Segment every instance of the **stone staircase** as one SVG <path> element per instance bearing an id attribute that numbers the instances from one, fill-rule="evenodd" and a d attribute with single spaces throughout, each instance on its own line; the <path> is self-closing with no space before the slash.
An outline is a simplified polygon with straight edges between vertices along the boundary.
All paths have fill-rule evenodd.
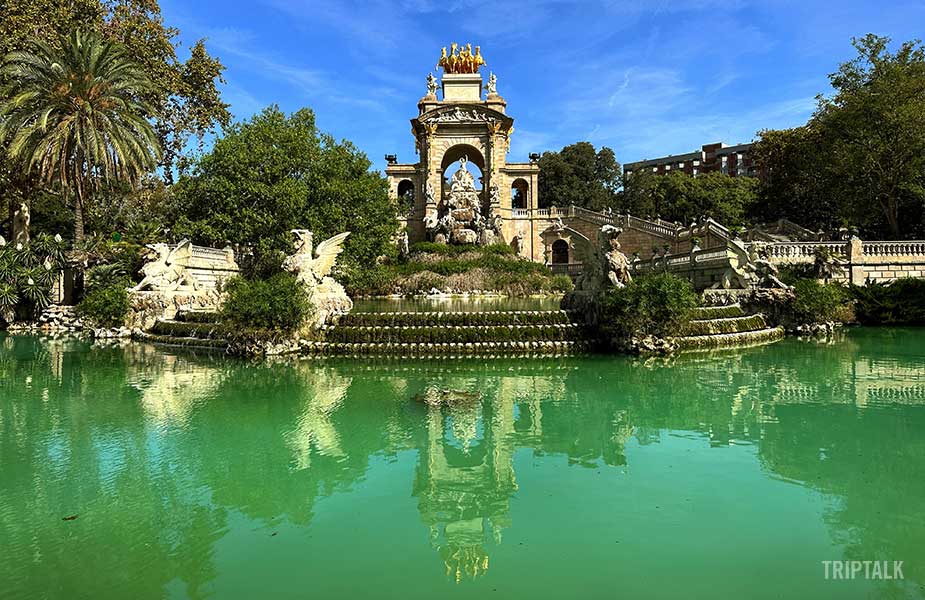
<path id="1" fill-rule="evenodd" d="M 683 335 L 676 338 L 682 351 L 693 351 L 729 347 L 737 347 L 764 344 L 781 339 L 785 333 L 783 327 L 769 327 L 762 314 L 746 315 L 739 303 L 725 306 L 710 306 L 697 308 L 691 320 L 684 328 Z"/>
<path id="2" fill-rule="evenodd" d="M 218 324 L 218 314 L 210 311 L 179 311 L 175 320 L 157 320 L 154 326 L 150 331 L 136 334 L 138 340 L 162 344 L 195 348 L 203 348 L 223 350 L 227 349 L 229 344 L 222 326 Z"/>
<path id="3" fill-rule="evenodd" d="M 558 310 L 546 311 L 423 312 L 354 312 L 343 316 L 337 324 L 323 329 L 323 341 L 303 342 L 303 352 L 310 354 L 353 356 L 357 355 L 446 356 L 521 354 L 564 355 L 588 350 L 594 346 L 570 312 Z"/>
<path id="4" fill-rule="evenodd" d="M 587 339 L 586 331 L 580 326 L 572 313 L 560 310 L 542 311 L 424 312 L 355 312 L 342 316 L 336 324 L 324 327 L 318 340 L 303 340 L 298 343 L 301 354 L 316 356 L 454 356 L 515 354 L 520 355 L 567 355 L 590 350 L 596 346 L 596 341 Z M 228 349 L 229 345 L 226 332 L 217 322 L 217 314 L 208 312 L 189 311 L 178 313 L 176 320 L 159 320 L 149 332 L 140 334 L 138 340 L 194 348 Z"/>
<path id="5" fill-rule="evenodd" d="M 299 352 L 311 356 L 403 356 L 436 357 L 511 355 L 533 355 L 556 356 L 595 351 L 601 344 L 579 323 L 576 313 L 560 310 L 539 311 L 425 312 L 353 312 L 341 317 L 338 323 L 324 327 L 318 340 L 299 341 Z M 761 314 L 746 315 L 739 303 L 725 306 L 699 307 L 677 340 L 682 352 L 757 345 L 778 340 L 785 335 L 782 327 L 769 327 Z M 227 331 L 217 321 L 216 313 L 201 311 L 181 311 L 175 320 L 158 320 L 150 331 L 137 336 L 142 341 L 193 348 L 225 350 L 229 347 Z"/>

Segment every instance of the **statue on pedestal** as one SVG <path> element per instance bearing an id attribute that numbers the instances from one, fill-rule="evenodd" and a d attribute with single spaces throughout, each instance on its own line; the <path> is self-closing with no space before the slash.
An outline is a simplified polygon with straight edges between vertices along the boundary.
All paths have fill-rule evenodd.
<path id="1" fill-rule="evenodd" d="M 757 286 L 759 279 L 756 273 L 756 268 L 743 241 L 737 238 L 727 242 L 727 254 L 728 266 L 717 283 L 713 285 L 710 289 L 749 289 Z"/>
<path id="2" fill-rule="evenodd" d="M 489 96 L 497 95 L 497 78 L 494 73 L 490 73 L 487 84 L 487 92 Z"/>
<path id="3" fill-rule="evenodd" d="M 284 269 L 295 274 L 299 282 L 303 284 L 315 309 L 314 324 L 316 328 L 325 325 L 331 317 L 349 312 L 353 306 L 342 285 L 330 277 L 338 255 L 343 251 L 343 243 L 351 232 L 345 232 L 334 236 L 320 243 L 317 249 L 313 249 L 313 233 L 308 230 L 291 230 L 295 237 L 293 241 L 294 253 L 286 258 L 282 265 Z"/>
<path id="4" fill-rule="evenodd" d="M 172 250 L 168 244 L 160 243 L 148 245 L 149 251 L 144 258 L 148 261 L 139 272 L 144 275 L 143 280 L 129 291 L 138 292 L 149 289 L 153 291 L 168 292 L 178 291 L 182 288 L 193 290 L 199 289 L 199 283 L 187 269 L 192 253 L 192 243 L 188 240 L 183 240 Z"/>
<path id="5" fill-rule="evenodd" d="M 430 72 L 427 78 L 427 95 L 436 97 L 436 93 L 438 88 L 437 80 L 435 76 Z"/>
<path id="6" fill-rule="evenodd" d="M 623 287 L 632 281 L 630 270 L 630 263 L 625 254 L 620 250 L 621 246 L 618 239 L 623 230 L 610 224 L 604 224 L 598 232 L 597 245 L 592 247 L 583 260 L 585 267 L 576 284 L 576 289 L 582 291 L 596 293 L 608 287 Z"/>

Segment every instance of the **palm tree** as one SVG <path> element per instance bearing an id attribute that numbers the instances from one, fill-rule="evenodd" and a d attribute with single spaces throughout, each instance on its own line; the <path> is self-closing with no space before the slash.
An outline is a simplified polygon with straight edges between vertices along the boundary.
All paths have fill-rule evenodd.
<path id="1" fill-rule="evenodd" d="M 0 95 L 0 140 L 8 142 L 8 156 L 20 163 L 27 173 L 38 175 L 45 183 L 59 185 L 66 199 L 74 198 L 74 240 L 79 243 L 84 237 L 83 216 L 86 199 L 105 182 L 122 181 L 135 184 L 141 176 L 154 168 L 160 155 L 160 146 L 153 128 L 145 117 L 153 112 L 143 98 L 153 85 L 141 68 L 129 59 L 121 45 L 103 40 L 97 34 L 75 31 L 62 41 L 60 51 L 38 41 L 34 42 L 34 52 L 16 51 L 7 55 L 0 70 L 0 79 L 6 82 Z"/>

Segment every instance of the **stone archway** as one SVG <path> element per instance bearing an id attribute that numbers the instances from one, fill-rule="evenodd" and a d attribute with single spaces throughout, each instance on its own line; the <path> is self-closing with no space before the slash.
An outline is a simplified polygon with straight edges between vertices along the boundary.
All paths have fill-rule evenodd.
<path id="1" fill-rule="evenodd" d="M 403 179 L 398 183 L 397 190 L 397 194 L 399 214 L 403 216 L 413 214 L 415 209 L 415 183 L 410 179 Z"/>
<path id="2" fill-rule="evenodd" d="M 513 209 L 528 209 L 528 197 L 529 185 L 525 179 L 521 178 L 516 178 L 511 186 L 511 205 Z"/>
<path id="3" fill-rule="evenodd" d="M 460 158 L 467 157 L 470 162 L 476 166 L 484 173 L 486 169 L 486 164 L 483 152 L 475 146 L 469 143 L 456 143 L 449 146 L 444 150 L 440 162 L 441 166 L 440 169 L 442 174 L 452 163 L 458 162 Z"/>
<path id="4" fill-rule="evenodd" d="M 551 264 L 568 264 L 570 261 L 570 253 L 569 242 L 564 239 L 556 239 L 551 246 Z"/>

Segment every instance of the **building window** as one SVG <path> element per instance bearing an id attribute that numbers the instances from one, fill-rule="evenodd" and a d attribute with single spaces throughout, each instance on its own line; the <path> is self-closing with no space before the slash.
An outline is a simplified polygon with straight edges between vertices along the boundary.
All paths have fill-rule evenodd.
<path id="1" fill-rule="evenodd" d="M 670 171 L 671 169 L 671 165 L 669 164 L 664 166 L 666 171 Z"/>
<path id="2" fill-rule="evenodd" d="M 693 174 L 695 177 L 699 175 L 700 171 L 700 169 L 696 167 L 694 167 L 693 170 Z"/>
<path id="3" fill-rule="evenodd" d="M 657 173 L 658 170 L 657 167 L 653 167 L 652 170 L 653 173 Z"/>
<path id="4" fill-rule="evenodd" d="M 722 174 L 727 175 L 729 174 L 728 160 L 728 156 L 722 156 L 721 159 L 721 170 Z"/>
<path id="5" fill-rule="evenodd" d="M 695 160 L 694 159 L 693 164 L 695 167 L 699 167 L 700 165 L 700 160 Z"/>

